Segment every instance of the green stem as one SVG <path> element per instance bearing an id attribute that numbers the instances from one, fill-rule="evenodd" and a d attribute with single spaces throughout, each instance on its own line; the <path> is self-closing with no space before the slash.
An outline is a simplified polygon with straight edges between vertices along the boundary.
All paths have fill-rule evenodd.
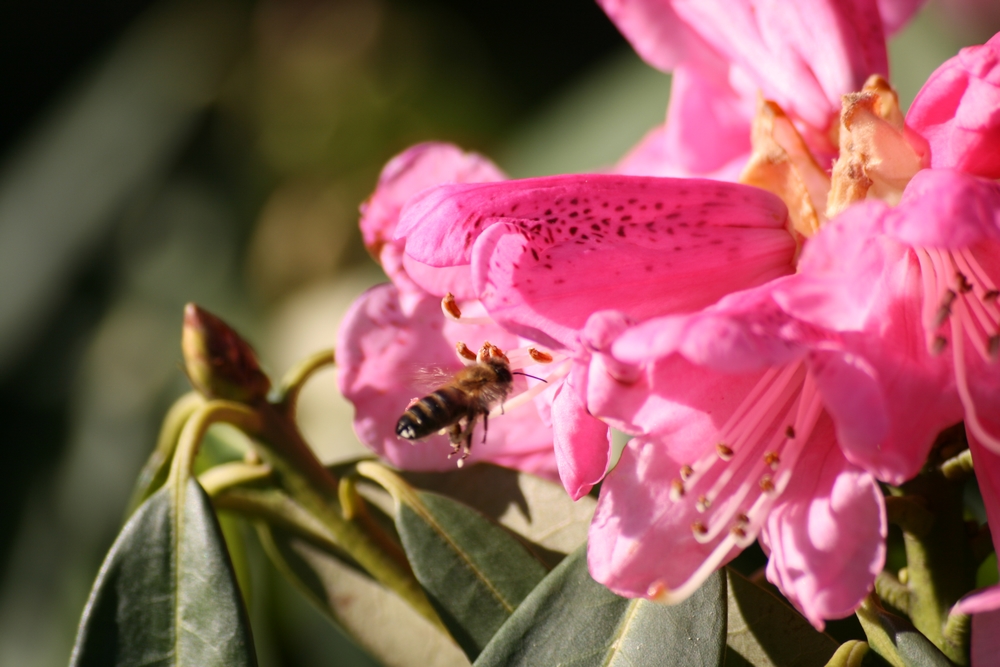
<path id="1" fill-rule="evenodd" d="M 181 397 L 172 405 L 164 419 L 155 448 L 140 473 L 127 506 L 125 517 L 129 517 L 134 511 L 166 481 L 177 444 L 184 426 L 193 413 L 206 402 L 198 392 L 189 392 Z"/>
<path id="2" fill-rule="evenodd" d="M 252 464 L 241 461 L 236 461 L 215 466 L 198 476 L 198 481 L 209 496 L 214 497 L 222 491 L 231 487 L 258 481 L 265 479 L 271 475 L 271 469 L 268 465 Z"/>
<path id="3" fill-rule="evenodd" d="M 974 468 L 971 450 L 966 449 L 959 454 L 945 461 L 940 467 L 941 471 L 945 478 L 951 481 L 961 481 L 969 477 L 974 474 Z"/>
<path id="4" fill-rule="evenodd" d="M 294 419 L 295 409 L 299 394 L 306 381 L 317 372 L 335 363 L 335 351 L 330 349 L 319 352 L 307 357 L 299 362 L 283 377 L 273 402 L 279 410 L 288 415 L 289 419 Z"/>
<path id="5" fill-rule="evenodd" d="M 883 571 L 876 576 L 875 589 L 879 597 L 897 610 L 905 614 L 909 615 L 910 611 L 910 592 L 908 587 L 902 583 L 893 575 L 887 571 Z"/>
<path id="6" fill-rule="evenodd" d="M 915 627 L 956 664 L 967 664 L 968 656 L 964 648 L 956 647 L 945 635 L 945 626 L 951 607 L 957 600 L 974 587 L 976 567 L 968 541 L 963 516 L 962 485 L 948 481 L 940 471 L 930 471 L 915 478 L 904 486 L 907 495 L 920 497 L 923 505 L 934 518 L 928 530 L 910 530 L 903 525 L 903 536 L 907 559 L 910 617 Z"/>
<path id="7" fill-rule="evenodd" d="M 262 458 L 273 467 L 276 483 L 308 512 L 322 522 L 342 548 L 379 582 L 395 592 L 436 627 L 443 628 L 443 624 L 410 570 L 384 551 L 377 538 L 365 531 L 363 527 L 344 518 L 338 504 L 338 481 L 320 462 L 302 438 L 297 428 L 280 407 L 267 404 L 257 407 L 263 421 L 263 427 L 259 435 Z"/>
<path id="8" fill-rule="evenodd" d="M 287 495 L 278 489 L 256 489 L 231 487 L 219 490 L 212 497 L 213 505 L 216 509 L 233 511 L 248 517 L 263 520 L 269 525 L 279 527 L 304 539 L 310 543 L 342 559 L 348 556 L 322 523 L 306 511 Z"/>

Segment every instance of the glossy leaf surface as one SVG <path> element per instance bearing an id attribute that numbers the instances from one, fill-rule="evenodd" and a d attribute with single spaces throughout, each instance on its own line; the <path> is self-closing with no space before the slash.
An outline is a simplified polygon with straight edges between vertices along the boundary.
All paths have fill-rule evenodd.
<path id="1" fill-rule="evenodd" d="M 926 637 L 922 634 L 906 619 L 891 613 L 869 600 L 856 612 L 872 648 L 890 664 L 896 667 L 950 667 L 953 663 Z"/>
<path id="2" fill-rule="evenodd" d="M 180 498 L 175 499 L 170 486 L 162 487 L 137 510 L 123 528 L 101 568 L 84 611 L 70 663 L 71 667 L 98 667 L 142 665 L 181 667 L 252 667 L 257 663 L 248 619 L 219 525 L 207 497 L 195 480 L 189 479 Z"/>
<path id="3" fill-rule="evenodd" d="M 458 667 L 469 664 L 467 658 L 451 638 L 437 629 L 399 598 L 353 566 L 348 564 L 331 552 L 283 530 L 259 523 L 258 532 L 265 549 L 282 574 L 296 585 L 320 610 L 326 617 L 341 628 L 371 655 L 387 667 Z"/>
<path id="4" fill-rule="evenodd" d="M 803 616 L 779 598 L 748 580 L 732 569 L 726 568 L 728 596 L 727 666 L 782 667 L 793 665 L 797 667 L 825 667 L 840 646 L 833 638 L 815 630 Z"/>
<path id="5" fill-rule="evenodd" d="M 541 560 L 504 529 L 463 504 L 433 493 L 416 491 L 401 496 L 396 518 L 397 529 L 415 574 L 448 628 L 470 659 L 474 659 L 521 602 L 546 575 L 547 571 Z"/>
<path id="6" fill-rule="evenodd" d="M 632 600 L 616 596 L 590 577 L 587 568 L 585 547 L 581 547 L 553 570 L 522 604 L 485 649 L 476 662 L 476 666 L 572 665 L 576 667 L 617 665 L 672 666 L 676 665 L 703 666 L 724 664 L 726 640 L 726 582 L 722 573 L 716 573 L 688 600 L 676 606 L 661 605 L 644 600 Z"/>

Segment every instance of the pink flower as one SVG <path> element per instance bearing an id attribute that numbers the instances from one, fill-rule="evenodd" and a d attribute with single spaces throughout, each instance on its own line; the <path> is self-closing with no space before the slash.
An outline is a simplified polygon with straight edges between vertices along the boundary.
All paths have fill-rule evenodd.
<path id="1" fill-rule="evenodd" d="M 797 3 L 708 0 L 598 0 L 639 54 L 651 65 L 674 75 L 666 125 L 653 131 L 619 166 L 620 173 L 668 176 L 709 176 L 735 181 L 750 152 L 750 128 L 759 95 L 778 104 L 788 114 L 825 168 L 836 151 L 829 138 L 841 107 L 841 94 L 859 90 L 871 74 L 889 75 L 884 36 L 901 27 L 920 6 L 923 0 L 815 0 Z"/>
<path id="2" fill-rule="evenodd" d="M 430 186 L 451 182 L 501 180 L 505 176 L 488 160 L 445 144 L 421 144 L 406 151 L 387 163 L 374 194 L 362 207 L 361 229 L 366 244 L 393 282 L 376 287 L 361 296 L 342 321 L 337 343 L 338 381 L 342 394 L 355 405 L 355 430 L 360 440 L 397 467 L 422 470 L 445 469 L 456 465 L 446 456 L 450 450 L 446 437 L 438 435 L 413 443 L 400 439 L 395 432 L 396 420 L 413 401 L 437 387 L 421 380 L 422 369 L 430 368 L 447 373 L 460 370 L 462 363 L 454 345 L 464 341 L 475 350 L 486 340 L 508 352 L 518 367 L 536 363 L 517 351 L 522 346 L 518 338 L 489 321 L 478 304 L 468 298 L 468 271 L 437 270 L 409 262 L 404 254 L 405 242 L 392 239 L 401 206 L 413 195 Z M 491 420 L 483 443 L 477 432 L 469 461 L 484 460 L 550 477 L 556 474 L 547 404 L 529 401 L 501 419 Z M 460 294 L 466 299 L 459 302 L 471 324 L 446 319 L 440 301 L 448 290 Z M 527 391 L 525 378 L 515 378 L 515 394 Z"/>
<path id="3" fill-rule="evenodd" d="M 913 474 L 923 461 L 906 449 L 930 447 L 939 414 L 932 377 L 908 387 L 899 381 L 905 359 L 880 359 L 878 368 L 850 351 L 841 319 L 851 308 L 814 292 L 815 283 L 793 279 L 798 233 L 808 237 L 825 221 L 830 179 L 816 164 L 815 153 L 844 92 L 829 82 L 850 81 L 858 88 L 884 47 L 865 26 L 879 25 L 870 5 L 862 17 L 824 3 L 849 25 L 837 38 L 878 48 L 840 49 L 852 57 L 839 80 L 820 59 L 810 83 L 787 100 L 795 116 L 786 116 L 779 105 L 764 106 L 753 135 L 788 158 L 757 161 L 748 178 L 781 185 L 775 191 L 795 206 L 788 222 L 780 205 L 754 190 L 702 181 L 592 176 L 561 177 L 482 185 L 454 185 L 427 191 L 409 202 L 397 230 L 412 260 L 437 269 L 471 267 L 474 290 L 492 318 L 507 330 L 570 354 L 574 363 L 561 392 L 573 391 L 578 415 L 593 415 L 636 436 L 606 480 L 589 542 L 591 574 L 621 594 L 679 601 L 695 590 L 709 573 L 759 536 L 771 554 L 768 575 L 814 624 L 852 612 L 870 588 L 884 561 L 885 510 L 876 479 L 898 482 Z M 771 26 L 765 24 L 748 43 L 734 33 L 714 39 L 735 50 L 725 56 L 742 69 L 767 60 Z M 556 439 L 560 460 L 573 460 L 578 468 L 598 472 L 607 462 L 604 443 Z M 884 399 L 874 376 L 895 381 L 915 399 L 933 406 L 926 420 L 914 419 Z M 901 117 L 881 116 L 876 91 L 858 99 L 857 126 L 869 121 L 863 104 L 870 103 L 871 121 L 902 125 Z M 813 57 L 803 33 L 791 31 L 775 53 Z M 674 159 L 677 149 L 661 145 L 631 157 Z M 922 165 L 922 156 L 897 129 L 908 152 L 897 166 Z M 705 34 L 687 42 L 702 68 Z M 730 108 L 707 105 L 707 117 L 735 118 Z M 889 171 L 878 187 L 888 191 L 897 184 Z M 780 96 L 784 80 L 779 76 L 772 88 Z M 794 68 L 789 81 L 805 75 Z"/>
<path id="4" fill-rule="evenodd" d="M 556 455 L 563 484 L 577 498 L 604 476 L 609 458 L 608 427 L 587 411 L 589 359 L 617 334 L 614 323 L 584 327 L 593 311 L 614 308 L 623 314 L 617 324 L 672 312 L 698 310 L 739 287 L 758 285 L 793 271 L 796 246 L 782 203 L 771 194 L 749 187 L 703 180 L 682 180 L 600 175 L 554 177 L 487 184 L 458 184 L 431 189 L 411 199 L 402 213 L 396 237 L 406 239 L 406 254 L 415 262 L 440 270 L 471 270 L 473 289 L 492 318 L 503 328 L 572 359 L 568 377 L 553 398 Z"/>

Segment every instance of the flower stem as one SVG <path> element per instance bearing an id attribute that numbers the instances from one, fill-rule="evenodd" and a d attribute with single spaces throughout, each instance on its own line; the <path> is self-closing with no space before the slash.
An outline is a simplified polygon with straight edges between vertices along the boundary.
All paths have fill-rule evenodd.
<path id="1" fill-rule="evenodd" d="M 299 362 L 283 377 L 274 397 L 273 403 L 288 414 L 289 418 L 294 418 L 295 408 L 299 394 L 306 381 L 318 371 L 335 364 L 335 352 L 332 348 L 309 356 Z"/>

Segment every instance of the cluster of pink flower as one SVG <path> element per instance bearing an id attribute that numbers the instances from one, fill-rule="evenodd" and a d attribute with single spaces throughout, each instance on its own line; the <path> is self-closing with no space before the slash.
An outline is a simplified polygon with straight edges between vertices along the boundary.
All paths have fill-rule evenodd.
<path id="1" fill-rule="evenodd" d="M 1000 185 L 1000 35 L 947 61 L 931 76 L 904 117 L 889 85 L 885 35 L 901 26 L 921 3 L 916 0 L 822 0 L 758 3 L 747 0 L 598 0 L 645 61 L 674 74 L 668 119 L 608 173 L 508 181 L 488 160 L 439 143 L 416 146 L 389 162 L 361 220 L 365 241 L 393 282 L 362 295 L 344 322 L 338 341 L 339 385 L 357 409 L 356 430 L 363 441 L 400 468 L 448 467 L 442 436 L 412 445 L 395 437 L 395 419 L 419 392 L 412 380 L 415 366 L 459 367 L 454 344 L 492 342 L 508 353 L 514 366 L 548 381 L 544 385 L 518 376 L 513 398 L 470 457 L 559 478 L 575 499 L 604 479 L 588 545 L 592 576 L 620 594 L 672 601 L 685 599 L 710 573 L 757 539 L 769 555 L 767 575 L 815 626 L 855 611 L 884 565 L 887 522 L 879 481 L 897 485 L 918 473 L 939 431 L 964 419 L 990 523 L 1000 526 Z M 610 426 L 634 436 L 610 473 Z M 962 603 L 970 613 L 1000 606 L 1000 593 L 987 591 Z M 451 292 L 459 307 L 443 313 L 440 299 Z"/>

